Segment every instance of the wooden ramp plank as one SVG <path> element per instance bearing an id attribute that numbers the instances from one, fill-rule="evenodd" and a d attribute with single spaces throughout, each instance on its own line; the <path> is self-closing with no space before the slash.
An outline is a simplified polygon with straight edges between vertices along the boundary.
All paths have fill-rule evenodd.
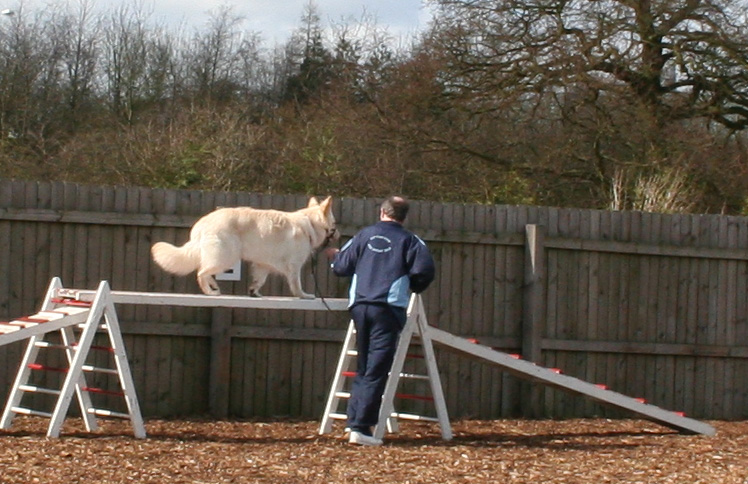
<path id="1" fill-rule="evenodd" d="M 79 311 L 68 315 L 61 315 L 56 319 L 41 323 L 27 323 L 23 326 L 19 325 L 11 325 L 16 321 L 11 321 L 7 323 L 0 323 L 0 346 L 27 339 L 33 336 L 37 336 L 61 329 L 68 326 L 85 323 L 89 312 L 88 308 Z"/>
<path id="2" fill-rule="evenodd" d="M 200 307 L 219 307 L 265 309 L 312 310 L 327 310 L 342 311 L 347 309 L 348 299 L 344 298 L 306 299 L 301 299 L 293 297 L 258 297 L 225 295 L 181 294 L 121 291 L 110 291 L 110 298 L 116 304 L 155 305 L 166 305 Z M 64 289 L 59 291 L 58 295 L 72 298 L 83 301 L 92 301 L 96 292 L 92 290 Z"/>
<path id="3" fill-rule="evenodd" d="M 433 342 L 481 359 L 498 366 L 518 377 L 557 388 L 568 392 L 582 395 L 602 403 L 629 411 L 666 426 L 681 431 L 711 436 L 716 433 L 715 429 L 709 424 L 658 407 L 570 376 L 561 374 L 554 370 L 540 366 L 528 361 L 519 359 L 513 356 L 470 341 L 434 327 L 429 327 L 428 331 Z"/>

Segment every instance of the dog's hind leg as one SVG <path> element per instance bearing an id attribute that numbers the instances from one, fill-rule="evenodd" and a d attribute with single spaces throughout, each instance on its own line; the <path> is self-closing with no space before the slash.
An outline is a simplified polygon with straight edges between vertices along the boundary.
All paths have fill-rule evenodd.
<path id="1" fill-rule="evenodd" d="M 197 281 L 200 287 L 204 294 L 209 295 L 221 295 L 220 289 L 214 276 L 217 273 L 223 271 L 200 270 L 197 275 Z"/>
<path id="2" fill-rule="evenodd" d="M 220 289 L 214 276 L 222 273 L 231 268 L 234 264 L 240 258 L 238 241 L 231 238 L 224 238 L 217 236 L 204 236 L 200 242 L 200 266 L 197 275 L 197 281 L 203 293 L 210 295 L 221 295 Z"/>

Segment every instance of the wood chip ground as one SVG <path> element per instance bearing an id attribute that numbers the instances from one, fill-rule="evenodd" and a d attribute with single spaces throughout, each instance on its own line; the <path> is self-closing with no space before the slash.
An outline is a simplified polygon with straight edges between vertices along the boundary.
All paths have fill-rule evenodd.
<path id="1" fill-rule="evenodd" d="M 17 417 L 11 430 L 0 431 L 0 483 L 25 483 L 403 483 L 598 483 L 748 484 L 748 422 L 710 422 L 718 429 L 715 437 L 684 435 L 644 420 L 577 419 L 560 421 L 536 420 L 461 421 L 453 423 L 454 440 L 443 441 L 435 424 L 403 423 L 399 433 L 387 435 L 385 446 L 364 448 L 348 445 L 342 438 L 342 427 L 334 434 L 318 436 L 318 421 L 273 421 L 147 420 L 148 439 L 134 439 L 127 422 L 103 422 L 100 431 L 87 434 L 77 419 L 67 419 L 61 438 L 45 438 L 46 420 L 29 417 Z"/>

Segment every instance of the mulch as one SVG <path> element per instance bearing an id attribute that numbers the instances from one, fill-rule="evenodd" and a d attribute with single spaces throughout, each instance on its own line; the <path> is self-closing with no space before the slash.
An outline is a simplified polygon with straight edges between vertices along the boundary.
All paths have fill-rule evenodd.
<path id="1" fill-rule="evenodd" d="M 453 423 L 454 440 L 443 442 L 436 424 L 404 422 L 397 434 L 388 434 L 383 447 L 355 447 L 342 440 L 342 427 L 333 434 L 318 436 L 318 421 L 286 421 L 147 420 L 148 439 L 135 439 L 127 422 L 103 421 L 98 432 L 86 433 L 78 419 L 67 419 L 60 438 L 45 438 L 47 420 L 31 417 L 16 417 L 10 430 L 0 430 L 0 482 L 5 483 L 268 483 L 555 483 L 607 483 L 748 484 L 748 422 L 709 422 L 718 429 L 715 437 L 684 435 L 645 420 L 609 420 L 605 419 L 460 421 Z"/>

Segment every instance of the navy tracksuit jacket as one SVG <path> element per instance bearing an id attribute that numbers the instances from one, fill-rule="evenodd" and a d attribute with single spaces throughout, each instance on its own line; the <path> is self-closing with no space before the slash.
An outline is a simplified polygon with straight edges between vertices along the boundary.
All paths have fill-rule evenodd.
<path id="1" fill-rule="evenodd" d="M 434 261 L 425 243 L 397 222 L 381 221 L 374 225 L 364 228 L 343 246 L 332 262 L 333 272 L 339 276 L 352 277 L 349 295 L 349 308 L 357 330 L 357 346 L 358 352 L 357 369 L 348 406 L 348 424 L 351 429 L 368 432 L 369 428 L 376 425 L 382 396 L 395 351 L 399 334 L 405 322 L 410 292 L 420 293 L 428 287 L 435 277 Z"/>

